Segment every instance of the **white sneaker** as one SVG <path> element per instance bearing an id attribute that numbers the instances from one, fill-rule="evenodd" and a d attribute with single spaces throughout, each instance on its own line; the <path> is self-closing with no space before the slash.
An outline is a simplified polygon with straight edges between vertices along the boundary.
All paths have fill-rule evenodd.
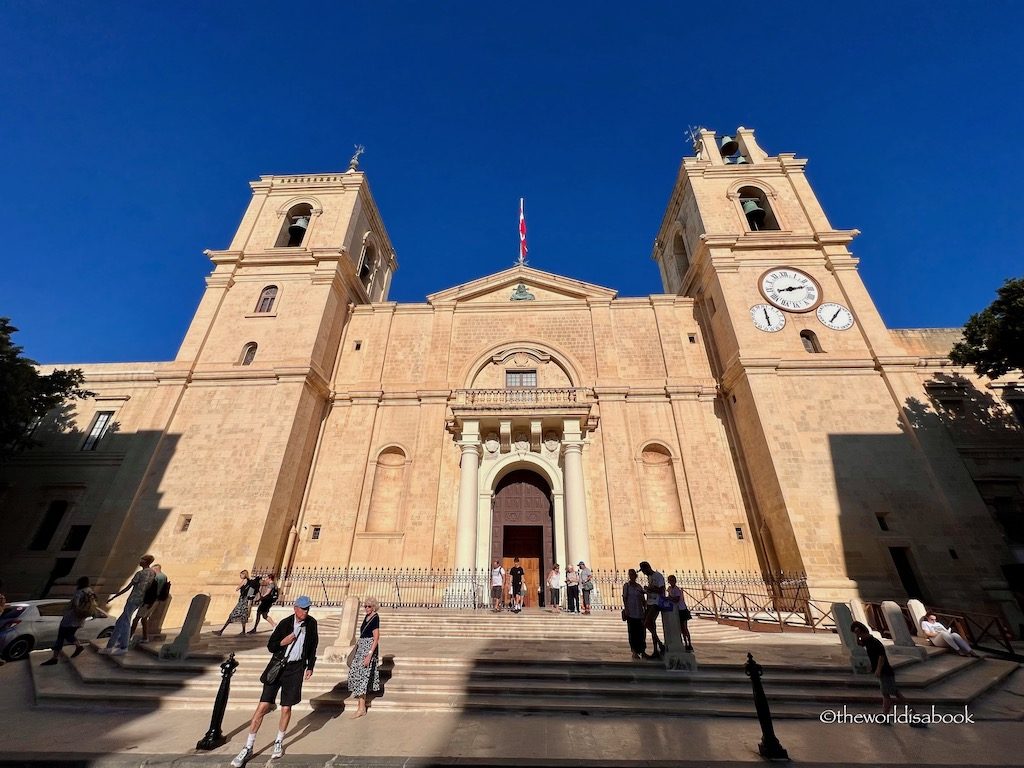
<path id="1" fill-rule="evenodd" d="M 275 741 L 270 757 L 270 759 L 278 759 L 284 756 L 283 742 L 279 741 Z"/>
<path id="2" fill-rule="evenodd" d="M 113 649 L 109 651 L 109 655 L 114 656 L 118 656 L 127 654 L 127 648 L 118 648 Z"/>
<path id="3" fill-rule="evenodd" d="M 253 749 L 247 746 L 245 746 L 232 761 L 230 765 L 234 768 L 241 768 L 253 757 Z"/>

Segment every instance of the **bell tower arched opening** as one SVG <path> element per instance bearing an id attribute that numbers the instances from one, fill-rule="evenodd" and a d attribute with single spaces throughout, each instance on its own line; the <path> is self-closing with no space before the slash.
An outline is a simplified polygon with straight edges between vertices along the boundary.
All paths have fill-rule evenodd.
<path id="1" fill-rule="evenodd" d="M 524 581 L 526 588 L 524 606 L 533 607 L 545 605 L 545 594 L 543 588 L 546 571 L 554 561 L 554 522 L 551 486 L 542 475 L 530 469 L 514 469 L 503 476 L 495 487 L 492 504 L 491 549 L 491 560 L 499 560 L 509 573 L 516 557 L 520 558 L 520 564 L 524 571 Z"/>

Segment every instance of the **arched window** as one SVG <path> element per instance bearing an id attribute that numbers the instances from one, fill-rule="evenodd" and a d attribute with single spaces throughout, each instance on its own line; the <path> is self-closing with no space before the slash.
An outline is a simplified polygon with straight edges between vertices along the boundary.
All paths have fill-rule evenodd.
<path id="1" fill-rule="evenodd" d="M 257 313 L 269 313 L 273 311 L 274 304 L 277 296 L 278 290 L 277 286 L 270 285 L 264 288 L 260 295 L 255 311 Z"/>
<path id="2" fill-rule="evenodd" d="M 274 247 L 298 247 L 302 245 L 312 216 L 312 206 L 303 202 L 292 207 L 285 216 L 281 231 Z"/>
<path id="3" fill-rule="evenodd" d="M 747 186 L 739 189 L 738 194 L 743 213 L 750 231 L 779 230 L 779 225 L 765 193 L 757 187 Z"/>
<path id="4" fill-rule="evenodd" d="M 811 353 L 822 353 L 823 351 L 815 333 L 809 330 L 804 330 L 800 332 L 800 337 L 806 352 Z"/>
<path id="5" fill-rule="evenodd" d="M 690 267 L 690 262 L 689 255 L 683 232 L 684 231 L 677 231 L 673 239 L 672 250 L 677 266 L 677 275 L 680 289 L 682 286 L 683 280 Z"/>
<path id="6" fill-rule="evenodd" d="M 374 274 L 376 261 L 376 252 L 374 247 L 371 243 L 367 243 L 364 249 L 358 275 L 360 280 L 364 287 L 368 290 Z"/>
<path id="7" fill-rule="evenodd" d="M 250 365 L 254 360 L 258 346 L 256 342 L 250 342 L 244 346 L 241 358 L 241 365 L 246 366 Z"/>
<path id="8" fill-rule="evenodd" d="M 407 461 L 405 452 L 398 446 L 390 446 L 381 451 L 377 459 L 374 474 L 370 501 L 366 524 L 366 532 L 394 532 L 398 530 L 401 518 L 400 514 L 402 506 Z"/>

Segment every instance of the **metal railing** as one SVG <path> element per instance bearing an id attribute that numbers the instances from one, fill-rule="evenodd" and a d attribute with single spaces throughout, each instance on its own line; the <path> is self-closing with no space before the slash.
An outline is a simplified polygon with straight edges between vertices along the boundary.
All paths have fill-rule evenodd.
<path id="1" fill-rule="evenodd" d="M 585 390 L 577 388 L 502 388 L 500 389 L 472 389 L 456 390 L 454 394 L 456 405 L 476 407 L 555 406 L 573 405 L 585 402 Z"/>
<path id="2" fill-rule="evenodd" d="M 308 595 L 317 606 L 339 606 L 350 595 L 376 597 L 385 608 L 480 609 L 490 607 L 490 571 L 485 569 L 340 568 L 300 567 L 283 572 L 278 580 L 280 604 L 288 604 L 300 595 Z M 801 624 L 813 630 L 825 628 L 831 614 L 808 599 L 806 581 L 802 574 L 780 574 L 764 575 L 752 572 L 701 572 L 678 570 L 664 572 L 675 575 L 693 614 L 722 620 L 746 617 L 747 625 L 767 621 L 790 627 Z M 629 576 L 625 570 L 593 569 L 595 587 L 590 596 L 592 610 L 619 611 L 622 606 L 622 586 Z M 253 568 L 255 574 L 270 572 L 273 568 Z M 560 601 L 565 604 L 566 592 L 563 588 Z M 641 574 L 640 584 L 647 583 Z"/>

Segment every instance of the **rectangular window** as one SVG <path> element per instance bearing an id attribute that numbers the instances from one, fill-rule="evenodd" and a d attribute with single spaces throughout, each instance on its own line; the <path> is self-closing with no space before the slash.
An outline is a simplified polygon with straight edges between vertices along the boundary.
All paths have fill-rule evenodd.
<path id="1" fill-rule="evenodd" d="M 958 554 L 955 549 L 951 548 L 947 551 L 949 551 L 950 558 L 954 560 L 958 560 L 959 559 Z"/>
<path id="2" fill-rule="evenodd" d="M 320 539 L 321 532 L 321 526 L 317 525 L 312 526 L 311 539 L 315 541 Z"/>
<path id="3" fill-rule="evenodd" d="M 361 340 L 357 340 L 356 342 L 355 340 L 353 347 L 354 351 L 360 351 L 362 346 L 362 342 Z"/>
<path id="4" fill-rule="evenodd" d="M 80 551 L 91 529 L 91 525 L 72 525 L 61 548 L 64 551 Z"/>
<path id="5" fill-rule="evenodd" d="M 41 523 L 29 546 L 29 550 L 42 551 L 47 549 L 69 506 L 68 500 L 55 500 L 50 503 Z"/>
<path id="6" fill-rule="evenodd" d="M 880 529 L 883 531 L 889 531 L 889 527 L 884 515 L 876 515 L 876 519 Z"/>
<path id="7" fill-rule="evenodd" d="M 188 532 L 192 519 L 192 515 L 184 515 L 180 517 L 179 532 Z"/>
<path id="8" fill-rule="evenodd" d="M 695 344 L 697 343 L 697 339 L 696 334 L 688 334 L 688 340 L 690 344 Z"/>
<path id="9" fill-rule="evenodd" d="M 744 540 L 744 534 L 742 526 L 737 526 L 734 528 L 737 541 L 738 540 Z"/>
<path id="10" fill-rule="evenodd" d="M 95 415 L 87 437 L 81 448 L 82 451 L 88 451 L 95 450 L 98 443 L 108 428 L 112 420 L 113 412 L 109 411 L 100 411 Z"/>
<path id="11" fill-rule="evenodd" d="M 537 370 L 524 370 L 522 371 L 506 371 L 506 388 L 537 388 Z"/>

